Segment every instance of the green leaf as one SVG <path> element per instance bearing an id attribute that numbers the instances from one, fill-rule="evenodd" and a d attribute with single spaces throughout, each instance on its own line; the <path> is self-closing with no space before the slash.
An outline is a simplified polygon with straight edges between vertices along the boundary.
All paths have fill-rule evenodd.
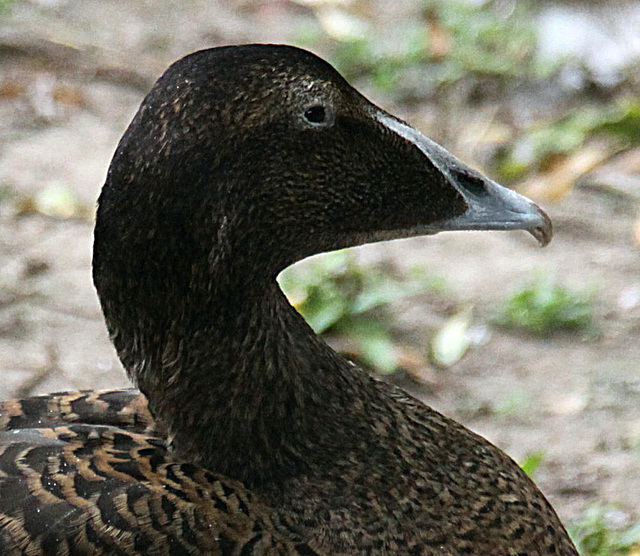
<path id="1" fill-rule="evenodd" d="M 319 334 L 329 329 L 341 320 L 349 311 L 344 299 L 339 296 L 334 294 L 323 296 L 321 292 L 317 292 L 309 297 L 298 308 L 301 313 L 315 332 Z"/>
<path id="2" fill-rule="evenodd" d="M 389 267 L 377 266 L 362 268 L 355 264 L 353 254 L 348 252 L 338 252 L 306 260 L 283 272 L 278 279 L 288 298 L 316 332 L 349 338 L 357 347 L 360 357 L 370 366 L 385 375 L 396 370 L 398 366 L 398 358 L 394 347 L 389 323 L 391 319 L 388 309 L 390 303 L 429 289 L 438 292 L 444 288 L 442 281 L 426 275 L 423 271 L 413 270 L 406 274 L 393 274 Z"/>
<path id="3" fill-rule="evenodd" d="M 596 503 L 587 508 L 579 521 L 568 528 L 572 539 L 582 556 L 592 556 L 633 555 L 637 554 L 640 547 L 640 524 L 629 524 L 628 516 L 617 507 Z"/>
<path id="4" fill-rule="evenodd" d="M 523 470 L 529 477 L 533 477 L 533 475 L 539 466 L 543 459 L 545 455 L 545 450 L 540 450 L 530 453 L 526 458 L 520 465 Z"/>
<path id="5" fill-rule="evenodd" d="M 360 350 L 360 355 L 364 361 L 378 372 L 382 374 L 391 374 L 398 368 L 398 362 L 395 347 L 389 332 L 385 326 L 378 321 L 373 319 L 361 317 L 357 317 L 345 323 L 349 331 L 349 335 L 353 338 Z"/>
<path id="6" fill-rule="evenodd" d="M 590 329 L 592 322 L 592 303 L 590 294 L 582 292 L 574 292 L 545 278 L 538 278 L 534 283 L 512 295 L 503 306 L 495 320 L 499 324 L 506 327 L 516 327 L 521 328 L 540 336 L 547 336 L 556 331 L 563 330 L 582 331 Z"/>

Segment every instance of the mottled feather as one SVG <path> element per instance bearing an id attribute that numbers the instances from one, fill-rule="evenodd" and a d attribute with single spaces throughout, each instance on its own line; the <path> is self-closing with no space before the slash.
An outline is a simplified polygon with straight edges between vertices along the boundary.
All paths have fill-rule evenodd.
<path id="1" fill-rule="evenodd" d="M 193 464 L 175 462 L 168 453 L 163 439 L 103 424 L 73 424 L 48 428 L 5 428 L 0 434 L 0 555 L 29 554 L 158 554 L 186 555 L 193 554 L 232 555 L 239 554 L 309 555 L 317 554 L 278 523 L 275 514 L 239 483 L 212 473 Z M 33 411 L 33 399 L 4 403 L 0 415 L 6 423 L 7 406 L 11 406 L 11 418 L 17 418 L 16 408 L 27 407 L 30 413 L 25 420 L 37 418 Z M 68 393 L 50 398 L 51 406 L 87 393 Z M 122 396 L 123 391 L 95 393 L 95 399 L 113 399 Z M 135 392 L 127 391 L 129 401 L 135 401 Z M 66 411 L 59 419 L 64 420 L 70 416 Z M 115 422 L 121 409 L 113 412 Z M 101 405 L 99 413 L 104 417 L 104 409 Z M 117 403 L 111 409 L 123 406 Z"/>

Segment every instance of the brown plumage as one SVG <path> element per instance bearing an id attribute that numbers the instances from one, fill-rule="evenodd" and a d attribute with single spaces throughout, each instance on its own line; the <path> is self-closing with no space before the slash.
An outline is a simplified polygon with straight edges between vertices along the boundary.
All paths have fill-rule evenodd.
<path id="1" fill-rule="evenodd" d="M 516 464 L 495 446 L 392 386 L 374 380 L 338 356 L 315 335 L 287 301 L 274 280 L 281 269 L 309 254 L 367 242 L 460 229 L 526 229 L 546 244 L 552 234 L 547 216 L 529 201 L 477 174 L 407 125 L 369 103 L 324 62 L 306 51 L 282 46 L 249 45 L 200 51 L 174 64 L 153 87 L 117 148 L 100 198 L 96 224 L 93 275 L 110 333 L 125 368 L 149 401 L 134 391 L 66 393 L 5 403 L 0 411 L 0 553 L 14 554 L 273 554 L 572 555 L 577 553 L 551 506 Z"/>
<path id="2" fill-rule="evenodd" d="M 101 392 L 69 392 L 5 402 L 0 406 L 0 503 L 0 554 L 19 554 L 317 554 L 306 545 L 278 531 L 278 515 L 258 501 L 242 484 L 189 463 L 172 461 L 167 455 L 166 440 L 155 433 L 144 395 L 133 389 Z"/>

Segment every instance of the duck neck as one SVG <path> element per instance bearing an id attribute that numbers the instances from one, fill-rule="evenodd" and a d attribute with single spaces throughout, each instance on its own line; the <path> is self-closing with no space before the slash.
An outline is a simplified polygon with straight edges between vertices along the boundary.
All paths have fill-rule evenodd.
<path id="1" fill-rule="evenodd" d="M 352 430 L 363 404 L 361 381 L 369 379 L 353 369 L 318 338 L 298 313 L 291 306 L 274 280 L 222 286 L 219 280 L 216 285 L 196 290 L 192 287 L 180 296 L 180 310 L 167 308 L 167 314 L 180 316 L 159 327 L 157 315 L 140 315 L 127 321 L 136 323 L 136 328 L 129 336 L 117 327 L 112 327 L 112 336 L 125 367 L 148 398 L 152 412 L 168 430 L 172 445 L 178 456 L 256 486 L 262 482 L 301 472 L 309 462 L 319 463 L 341 457 L 334 452 L 336 446 L 347 447 L 353 442 L 344 431 Z"/>

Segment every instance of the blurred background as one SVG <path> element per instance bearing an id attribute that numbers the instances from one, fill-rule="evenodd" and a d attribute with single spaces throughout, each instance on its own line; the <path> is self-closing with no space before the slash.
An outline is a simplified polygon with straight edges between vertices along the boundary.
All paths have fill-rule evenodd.
<path id="1" fill-rule="evenodd" d="M 553 243 L 542 251 L 526 233 L 459 233 L 387 243 L 315 257 L 288 270 L 279 278 L 291 301 L 334 346 L 362 365 L 402 387 L 501 446 L 531 474 L 569 526 L 583 555 L 640 554 L 640 2 L 615 1 L 415 0 L 0 0 L 0 399 L 71 389 L 119 387 L 128 383 L 108 340 L 90 277 L 93 208 L 116 143 L 151 84 L 172 61 L 196 49 L 230 43 L 273 42 L 301 45 L 328 59 L 358 88 L 376 103 L 413 124 L 469 164 L 538 201 L 549 213 L 557 230 Z"/>

